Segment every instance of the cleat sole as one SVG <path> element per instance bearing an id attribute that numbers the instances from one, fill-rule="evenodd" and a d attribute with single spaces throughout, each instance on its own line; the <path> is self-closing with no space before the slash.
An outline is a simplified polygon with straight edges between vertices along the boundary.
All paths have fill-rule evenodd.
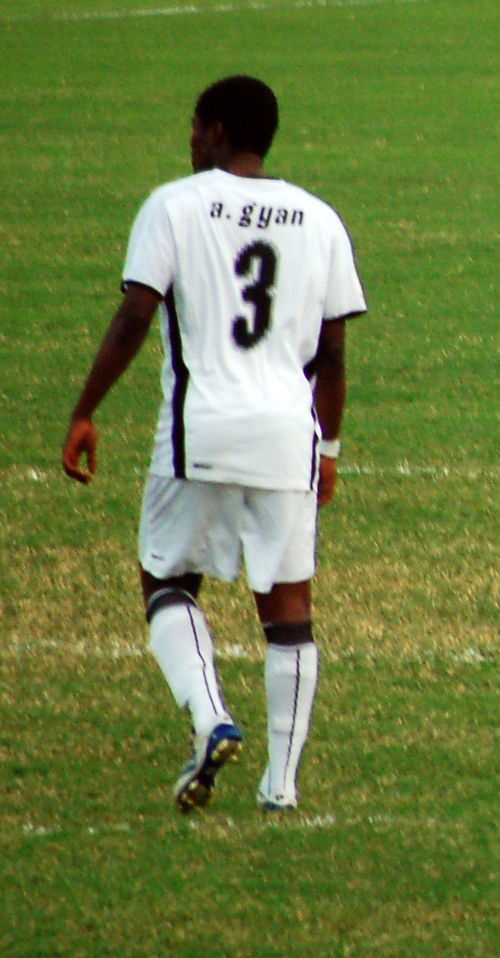
<path id="1" fill-rule="evenodd" d="M 233 763 L 237 761 L 242 751 L 243 747 L 241 734 L 237 728 L 229 726 L 219 726 L 222 737 L 214 743 L 213 748 L 207 747 L 207 752 L 205 758 L 198 767 L 198 772 L 194 767 L 191 773 L 188 765 L 184 777 L 184 785 L 177 792 L 178 785 L 174 793 L 174 801 L 178 808 L 185 814 L 195 808 L 203 808 L 212 801 L 215 791 L 215 777 L 219 770 L 227 763 Z"/>
<path id="2" fill-rule="evenodd" d="M 242 742 L 231 739 L 222 739 L 217 745 L 210 756 L 208 767 L 212 766 L 216 768 L 220 767 L 228 762 L 236 762 L 242 751 Z"/>

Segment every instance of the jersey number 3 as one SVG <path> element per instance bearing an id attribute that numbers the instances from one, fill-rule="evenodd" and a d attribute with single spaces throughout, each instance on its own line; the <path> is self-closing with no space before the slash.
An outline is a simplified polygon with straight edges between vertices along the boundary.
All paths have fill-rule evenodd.
<path id="1" fill-rule="evenodd" d="M 266 333 L 269 328 L 271 320 L 272 294 L 276 271 L 277 259 L 276 254 L 272 246 L 264 242 L 256 241 L 243 248 L 235 261 L 235 271 L 237 276 L 246 277 L 254 273 L 254 263 L 257 263 L 257 274 L 255 280 L 244 287 L 242 291 L 242 298 L 244 302 L 252 304 L 254 309 L 253 325 L 243 316 L 237 316 L 233 321 L 232 332 L 234 340 L 239 347 L 249 349 L 256 345 Z"/>

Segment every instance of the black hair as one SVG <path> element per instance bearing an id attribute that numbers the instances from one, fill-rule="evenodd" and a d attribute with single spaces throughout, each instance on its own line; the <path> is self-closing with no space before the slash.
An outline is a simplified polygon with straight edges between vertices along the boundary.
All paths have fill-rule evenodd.
<path id="1" fill-rule="evenodd" d="M 263 158 L 268 151 L 278 126 L 279 117 L 277 100 L 272 90 L 263 82 L 250 76 L 236 75 L 218 81 L 209 87 L 200 95 L 194 111 L 205 128 L 219 120 L 231 146 L 235 151 L 252 152 Z"/>

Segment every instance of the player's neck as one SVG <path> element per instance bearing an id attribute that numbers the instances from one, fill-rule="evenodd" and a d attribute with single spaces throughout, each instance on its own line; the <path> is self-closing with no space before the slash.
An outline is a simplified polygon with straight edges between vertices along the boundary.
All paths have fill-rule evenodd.
<path id="1" fill-rule="evenodd" d="M 237 153 L 227 158 L 221 167 L 234 175 L 245 177 L 263 177 L 264 175 L 262 158 L 253 153 Z"/>

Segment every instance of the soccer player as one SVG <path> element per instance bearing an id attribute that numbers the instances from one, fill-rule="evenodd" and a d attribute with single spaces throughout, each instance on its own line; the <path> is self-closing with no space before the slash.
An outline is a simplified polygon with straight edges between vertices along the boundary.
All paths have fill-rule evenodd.
<path id="1" fill-rule="evenodd" d="M 216 772 L 242 749 L 242 734 L 227 709 L 218 680 L 212 638 L 197 599 L 204 574 L 231 581 L 238 575 L 241 554 L 266 639 L 265 682 L 268 722 L 268 762 L 258 788 L 257 803 L 269 811 L 294 808 L 297 803 L 297 769 L 308 732 L 317 679 L 317 651 L 311 626 L 310 581 L 314 571 L 317 506 L 332 500 L 345 391 L 344 356 L 345 318 L 365 312 L 365 301 L 347 231 L 334 209 L 299 187 L 264 175 L 263 163 L 278 125 L 278 106 L 271 88 L 253 77 L 233 76 L 214 83 L 199 96 L 192 121 L 191 156 L 194 174 L 156 189 L 140 209 L 131 232 L 123 273 L 123 299 L 102 342 L 73 413 L 63 453 L 64 471 L 85 484 L 95 473 L 97 433 L 91 416 L 141 347 L 158 306 L 165 354 L 162 372 L 163 395 L 149 475 L 145 487 L 139 535 L 140 570 L 152 650 L 179 706 L 189 710 L 194 728 L 193 752 L 175 786 L 174 801 L 182 811 L 207 804 L 214 790 Z M 79 463 L 86 456 L 87 470 Z"/>

